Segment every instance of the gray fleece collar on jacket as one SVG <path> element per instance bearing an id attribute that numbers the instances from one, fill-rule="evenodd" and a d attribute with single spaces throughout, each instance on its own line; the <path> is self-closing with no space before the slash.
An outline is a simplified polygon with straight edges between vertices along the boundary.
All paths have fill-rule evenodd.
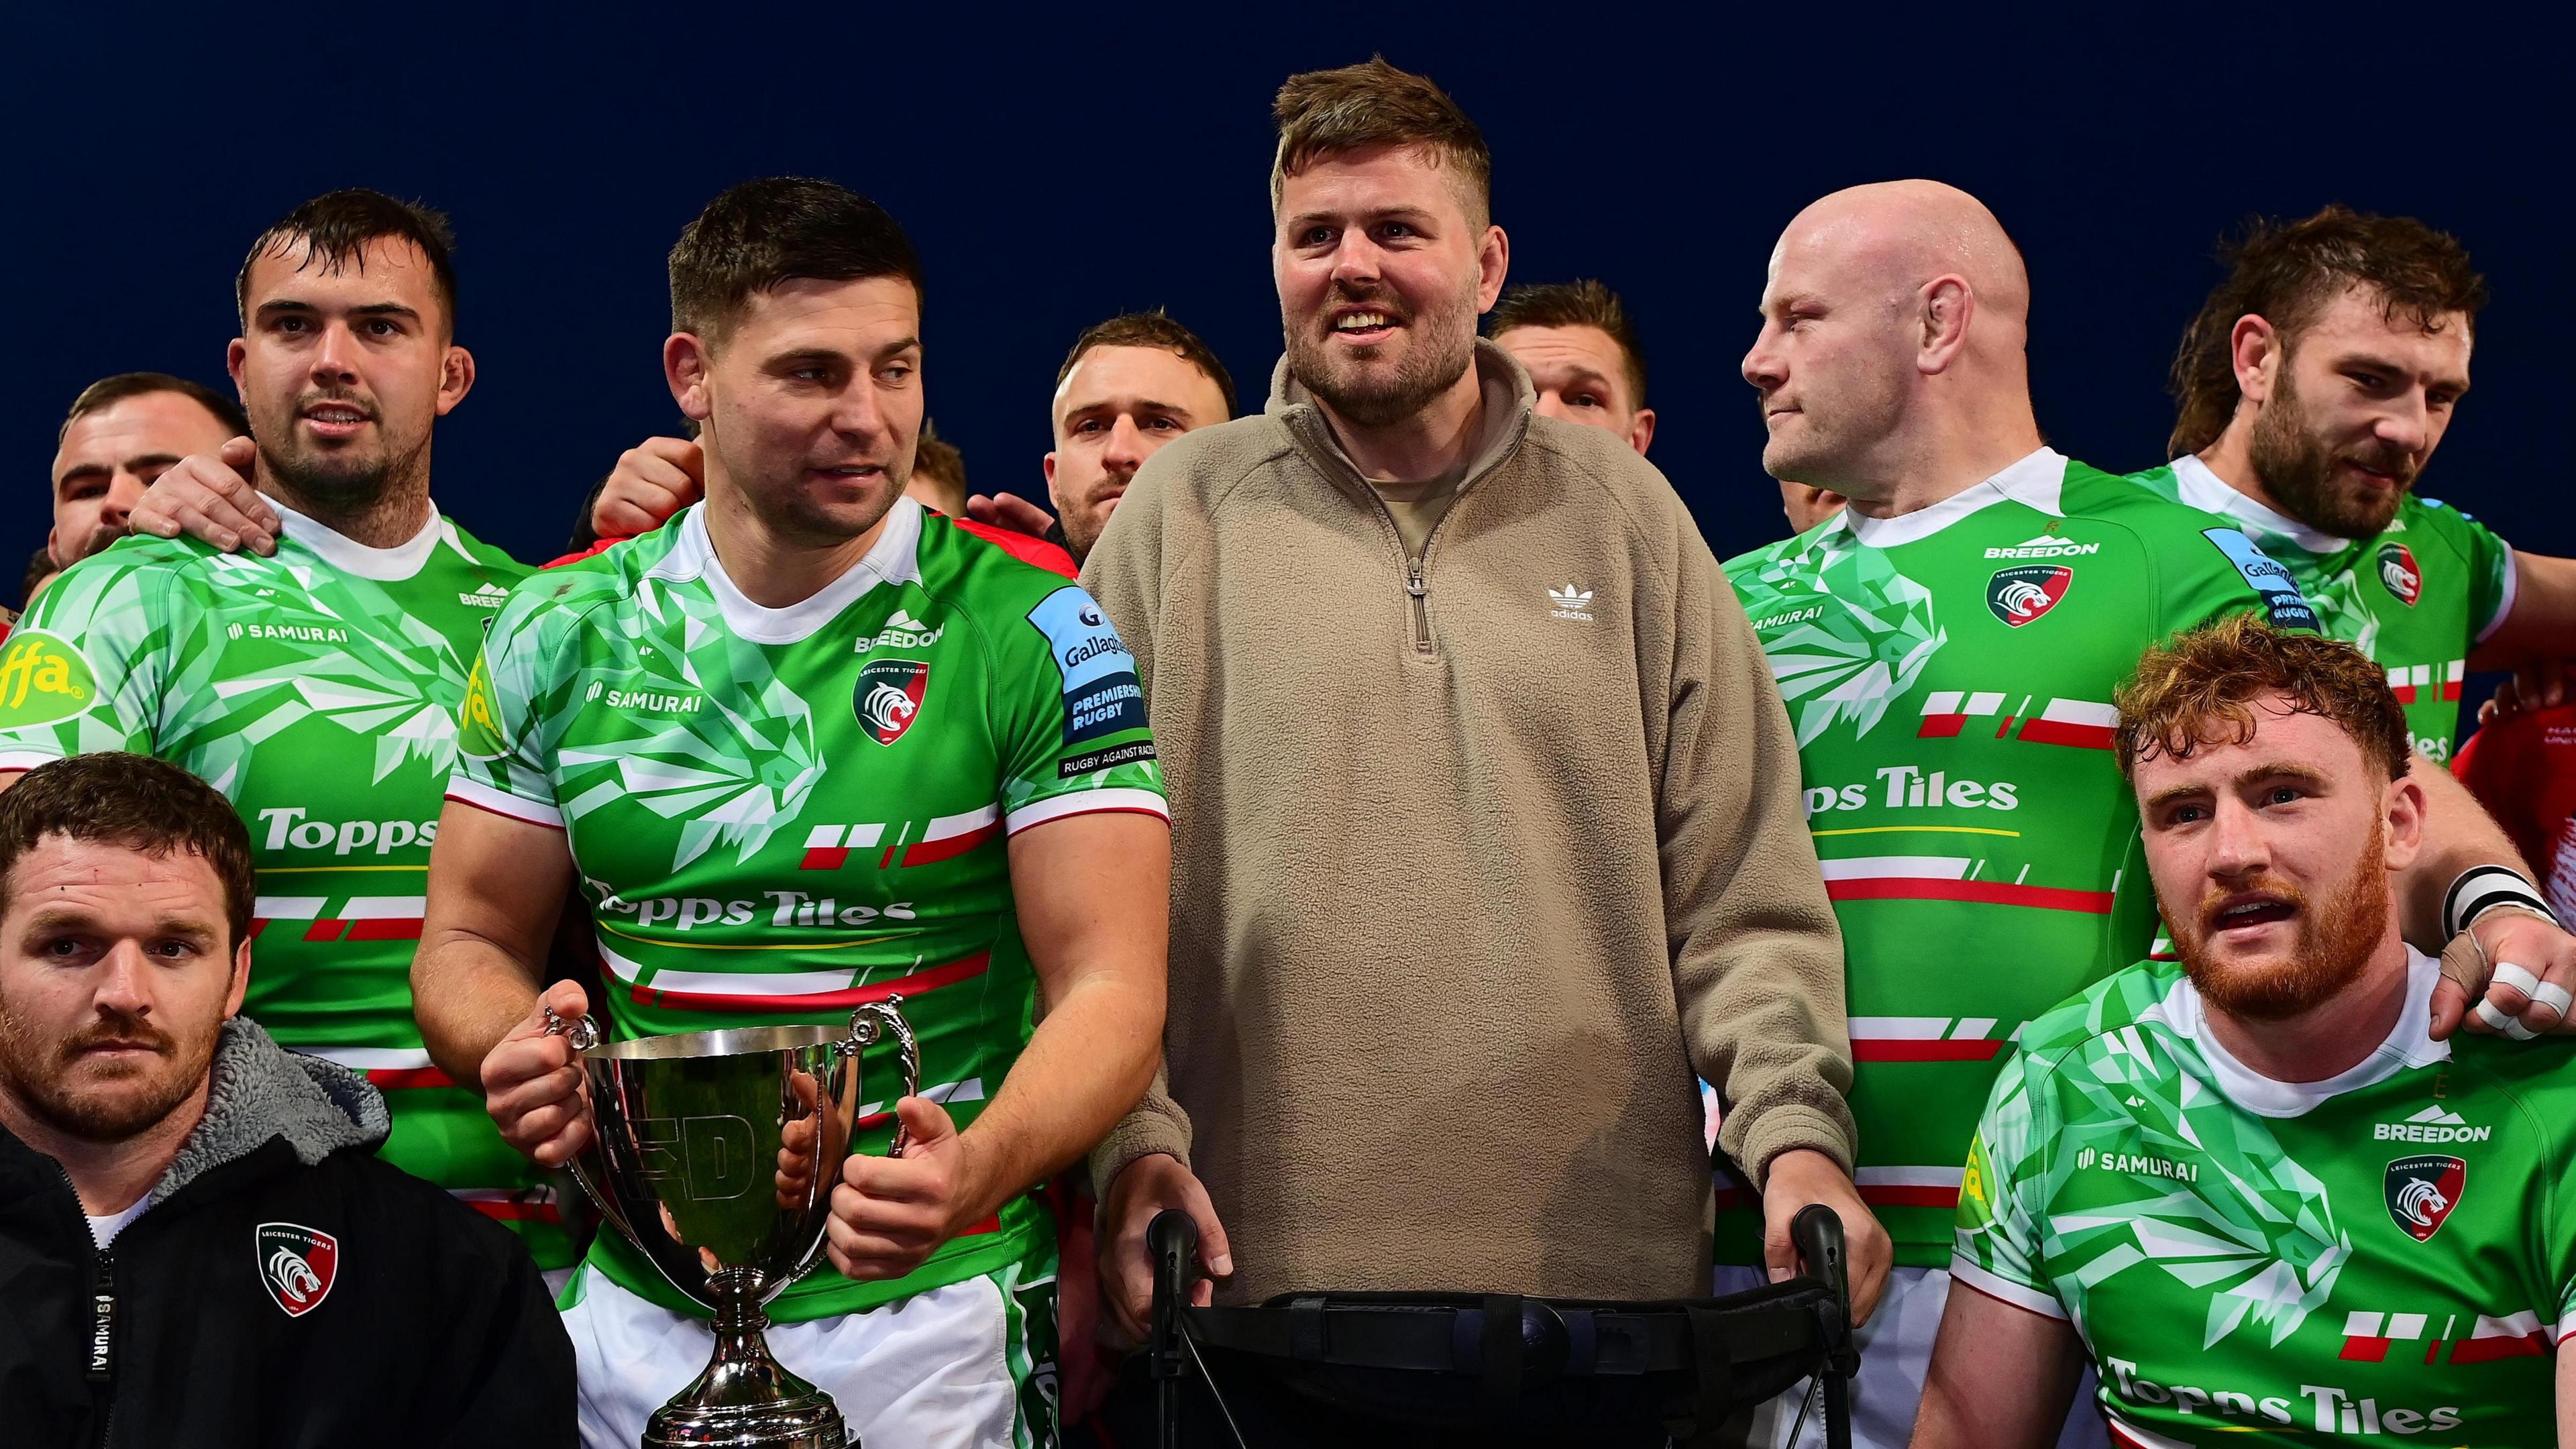
<path id="1" fill-rule="evenodd" d="M 358 1074 L 328 1061 L 285 1051 L 256 1023 L 238 1016 L 225 1024 L 211 1065 L 211 1084 L 205 1113 L 149 1195 L 156 1206 L 205 1173 L 251 1154 L 273 1137 L 283 1137 L 303 1164 L 310 1167 L 342 1148 L 379 1146 L 389 1133 L 389 1114 L 381 1095 Z"/>
<path id="2" fill-rule="evenodd" d="M 1507 352 L 1486 338 L 1474 342 L 1473 364 L 1478 374 L 1484 403 L 1483 434 L 1458 489 L 1462 493 L 1516 451 L 1527 432 L 1537 403 L 1534 385 L 1525 370 Z M 1301 450 L 1324 472 L 1354 487 L 1367 483 L 1348 456 L 1310 390 L 1292 375 L 1284 353 L 1275 368 L 1265 414 L 1283 423 Z"/>

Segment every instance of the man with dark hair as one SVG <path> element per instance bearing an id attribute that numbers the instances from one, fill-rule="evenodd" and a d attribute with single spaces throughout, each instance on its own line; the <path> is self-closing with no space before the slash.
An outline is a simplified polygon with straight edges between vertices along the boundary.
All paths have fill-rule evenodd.
<path id="1" fill-rule="evenodd" d="M 53 524 L 47 547 L 58 567 L 85 559 L 126 534 L 128 516 L 154 481 L 188 455 L 213 453 L 231 439 L 247 435 L 250 426 L 238 403 L 194 381 L 164 373 L 134 372 L 111 376 L 87 386 L 71 404 L 58 437 L 58 450 L 52 466 Z"/>
<path id="2" fill-rule="evenodd" d="M 49 549 L 39 548 L 30 556 L 22 580 L 22 595 L 21 612 L 32 605 L 39 592 L 61 573 L 61 568 L 53 559 Z"/>
<path id="3" fill-rule="evenodd" d="M 373 1155 L 389 1127 L 384 1101 L 357 1073 L 314 1057 L 288 1054 L 240 1011 L 249 985 L 257 890 L 250 837 L 225 796 L 172 764 L 134 755 L 85 754 L 39 766 L 0 799 L 0 1279 L 9 1283 L 10 1332 L 0 1336 L 0 1390 L 12 1441 L 34 1444 L 352 1443 L 442 1446 L 573 1443 L 573 1354 L 536 1269 L 511 1235 Z"/>
<path id="4" fill-rule="evenodd" d="M 493 1131 L 476 1093 L 433 1066 L 413 1018 L 408 972 L 422 914 L 428 857 L 470 663 L 488 620 L 525 569 L 440 516 L 430 493 L 433 424 L 468 395 L 475 363 L 456 341 L 446 223 L 434 214 L 371 191 L 337 191 L 302 204 L 253 243 L 238 282 L 245 334 L 231 342 L 227 361 L 252 431 L 180 461 L 161 482 L 255 493 L 282 523 L 267 555 L 226 556 L 196 539 L 127 538 L 48 588 L 0 655 L 1 772 L 99 748 L 150 754 L 189 768 L 228 794 L 252 829 L 262 881 L 262 970 L 249 987 L 249 1010 L 283 1043 L 367 1072 L 391 1103 L 386 1161 L 447 1188 L 525 1235 L 542 1268 L 567 1271 L 578 1255 L 562 1215 L 567 1182 L 533 1169 Z"/>
<path id="5" fill-rule="evenodd" d="M 2467 392 L 2474 329 L 2487 289 L 2458 240 L 2411 218 L 2376 216 L 2333 205 L 2296 223 L 2258 225 L 2231 251 L 2229 272 L 2187 329 L 2171 373 L 2178 408 L 2169 465 L 2139 476 L 2149 489 L 2233 520 L 2288 570 L 2317 607 L 2325 630 L 2380 660 L 2406 709 L 2417 751 L 2436 764 L 2450 759 L 2467 671 L 2535 665 L 2535 703 L 2560 702 L 2559 659 L 2576 649 L 2576 561 L 2516 551 L 2466 514 L 2413 491 Z"/>
<path id="6" fill-rule="evenodd" d="M 2428 1002 L 2440 967 L 2400 936 L 2396 876 L 2424 847 L 2425 792 L 2410 768 L 2410 727 L 2382 666 L 2348 645 L 2231 618 L 2148 654 L 2118 698 L 2117 757 L 2136 798 L 2155 895 L 2181 959 L 2133 963 L 2030 1022 L 1986 1105 L 1966 1158 L 1948 1298 L 1912 1443 L 1918 1449 L 2038 1449 L 2051 1442 L 2084 1362 L 2098 1368 L 2100 1405 L 2122 1445 L 2376 1443 L 2567 1444 L 2576 1425 L 2576 1241 L 2566 1225 L 2576 1190 L 2576 1081 L 2557 1047 L 2434 1035 Z"/>
<path id="7" fill-rule="evenodd" d="M 1723 1150 L 1770 1189 L 1785 1274 L 1789 1218 L 1810 1202 L 1833 1206 L 1850 1230 L 1854 1293 L 1865 1314 L 1885 1273 L 1886 1241 L 1853 1192 L 1838 941 L 1796 797 L 1794 740 L 1744 617 L 1671 486 L 1621 440 L 1538 414 L 1527 373 L 1474 329 L 1504 283 L 1509 243 L 1488 218 L 1491 159 L 1476 125 L 1431 81 L 1379 61 L 1292 77 L 1278 94 L 1273 265 L 1287 347 L 1265 413 L 1174 439 L 1140 469 L 1086 570 L 1130 640 L 1170 757 L 1177 811 L 1168 1078 L 1092 1158 L 1104 1195 L 1104 1294 L 1132 1328 L 1148 1300 L 1145 1224 L 1164 1207 L 1192 1213 L 1217 1297 L 1241 1304 L 1293 1289 L 1405 1289 L 1644 1299 L 1705 1293 L 1711 1185 L 1694 1070 L 1724 1094 Z"/>
<path id="8" fill-rule="evenodd" d="M 489 1113 L 513 1143 L 551 1167 L 578 1151 L 588 1131 L 566 1041 L 545 1026 L 592 1009 L 578 985 L 540 990 L 547 943 L 569 890 L 590 901 L 611 990 L 597 1005 L 616 1038 L 789 1023 L 846 1024 L 851 1006 L 897 993 L 919 1039 L 924 1090 L 872 1118 L 833 1195 L 828 1264 L 769 1304 L 769 1343 L 788 1369 L 825 1389 L 869 1442 L 1010 1446 L 1051 1437 L 1053 1234 L 1029 1188 L 1083 1154 L 1145 1090 L 1161 1022 L 1168 842 L 1159 772 L 1129 654 L 1083 590 L 903 496 L 924 415 L 919 269 L 903 230 L 876 204 L 824 181 L 747 181 L 714 199 L 673 248 L 666 379 L 682 412 L 697 422 L 707 498 L 654 532 L 527 581 L 500 612 L 478 662 L 439 833 L 416 983 L 423 1032 L 449 1072 L 484 1085 Z M 617 1234 L 603 1233 L 567 1295 L 591 1443 L 633 1444 L 650 1414 L 703 1369 L 713 1341 L 703 1315 Z M 884 1156 L 897 1121 L 909 1144 Z"/>
<path id="9" fill-rule="evenodd" d="M 1506 289 L 1490 313 L 1486 334 L 1519 362 L 1532 379 L 1539 414 L 1608 430 L 1645 455 L 1656 427 L 1654 410 L 1646 406 L 1646 366 L 1642 344 L 1620 297 L 1596 279 L 1579 279 L 1572 283 L 1526 284 Z"/>

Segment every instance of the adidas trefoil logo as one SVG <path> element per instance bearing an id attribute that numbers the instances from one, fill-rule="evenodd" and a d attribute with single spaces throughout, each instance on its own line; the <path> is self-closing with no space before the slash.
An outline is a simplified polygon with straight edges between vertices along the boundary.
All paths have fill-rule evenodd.
<path id="1" fill-rule="evenodd" d="M 1552 603 L 1551 617 L 1589 622 L 1596 617 L 1588 610 L 1595 593 L 1590 590 L 1579 590 L 1574 583 L 1570 582 L 1561 590 L 1549 587 L 1546 591 Z"/>
<path id="2" fill-rule="evenodd" d="M 853 651 L 863 653 L 879 648 L 923 649 L 935 644 L 944 632 L 944 626 L 935 627 L 913 616 L 906 608 L 898 607 L 877 634 L 860 638 Z"/>
<path id="3" fill-rule="evenodd" d="M 458 597 L 460 602 L 466 605 L 479 608 L 498 609 L 505 603 L 509 592 L 507 588 L 486 580 L 478 589 L 468 593 L 460 593 Z"/>

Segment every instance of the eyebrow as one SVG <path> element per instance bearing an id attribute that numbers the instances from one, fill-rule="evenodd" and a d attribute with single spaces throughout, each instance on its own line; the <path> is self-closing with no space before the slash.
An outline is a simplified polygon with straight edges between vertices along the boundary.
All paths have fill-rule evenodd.
<path id="1" fill-rule="evenodd" d="M 383 302 L 349 307 L 345 312 L 354 317 L 389 316 L 418 321 L 421 314 L 414 307 L 397 302 Z M 315 304 L 297 299 L 277 299 L 261 303 L 254 314 L 262 318 L 281 313 L 320 313 L 323 309 Z"/>
<path id="2" fill-rule="evenodd" d="M 71 907 L 49 906 L 37 910 L 30 916 L 27 928 L 32 931 L 73 930 L 96 930 L 104 932 L 95 913 Z M 198 942 L 211 942 L 219 938 L 219 932 L 211 924 L 188 917 L 165 914 L 156 918 L 144 934 L 148 937 L 176 937 Z"/>
<path id="3" fill-rule="evenodd" d="M 1435 218 L 1435 213 L 1429 209 L 1410 205 L 1402 205 L 1358 213 L 1361 222 L 1380 220 L 1399 219 L 1419 221 Z M 1321 222 L 1330 222 L 1344 220 L 1350 213 L 1335 211 L 1309 211 L 1294 214 L 1287 220 L 1290 227 L 1302 227 Z"/>
<path id="4" fill-rule="evenodd" d="M 2325 786 L 2328 778 L 2310 766 L 2287 760 L 2266 761 L 2239 772 L 2225 783 L 2230 786 L 2239 787 L 2270 779 L 2289 779 L 2316 786 Z M 2213 793 L 2210 786 L 2196 783 L 2178 785 L 2159 791 L 2142 802 L 2142 809 L 2151 809 L 2180 799 Z"/>

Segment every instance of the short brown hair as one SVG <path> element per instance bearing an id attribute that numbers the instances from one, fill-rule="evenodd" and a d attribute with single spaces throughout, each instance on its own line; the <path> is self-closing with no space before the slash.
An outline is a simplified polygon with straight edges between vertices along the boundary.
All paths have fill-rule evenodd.
<path id="1" fill-rule="evenodd" d="M 2261 315 L 2279 331 L 2286 350 L 2327 304 L 2350 287 L 2363 286 L 2375 294 L 2388 321 L 2404 315 L 2430 334 L 2456 312 L 2470 329 L 2488 298 L 2484 282 L 2458 239 L 2409 217 L 2384 217 L 2332 204 L 2306 219 L 2286 224 L 2258 219 L 2221 255 L 2231 269 L 2186 330 L 2172 367 L 2168 387 L 2179 405 L 2167 455 L 2177 457 L 2205 449 L 2223 433 L 2237 410 L 2239 391 L 2234 372 L 2232 332 L 2243 316 Z"/>
<path id="2" fill-rule="evenodd" d="M 942 509 L 957 518 L 964 518 L 964 501 L 970 493 L 963 453 L 957 446 L 938 435 L 933 425 L 927 419 L 918 437 L 913 477 L 928 480 L 938 485 L 943 500 L 953 500 L 953 507 Z"/>
<path id="3" fill-rule="evenodd" d="M 159 393 L 177 393 L 197 402 L 236 437 L 250 433 L 249 421 L 237 400 L 192 380 L 161 372 L 139 371 L 113 375 L 90 384 L 74 399 L 58 432 L 58 444 L 68 433 L 69 427 L 83 417 L 129 399 Z"/>
<path id="4" fill-rule="evenodd" d="M 918 258 L 902 227 L 878 204 L 832 182 L 804 177 L 767 177 L 741 183 L 720 193 L 683 231 L 668 258 L 673 330 L 716 339 L 751 298 L 795 279 L 845 281 L 888 276 L 904 279 L 920 294 L 922 281 Z"/>
<path id="5" fill-rule="evenodd" d="M 2129 775 L 2140 758 L 2159 754 L 2184 760 L 2202 745 L 2245 744 L 2258 726 L 2251 702 L 2266 695 L 2285 695 L 2294 711 L 2326 718 L 2354 738 L 2365 758 L 2397 780 L 2408 773 L 2413 748 L 2405 716 L 2388 683 L 2386 669 L 2350 645 L 2311 633 L 2278 629 L 2249 615 L 2237 615 L 2182 634 L 2144 655 L 2134 676 L 2114 696 L 2120 717 L 2115 743 L 2121 770 Z"/>
<path id="6" fill-rule="evenodd" d="M 1277 93 L 1273 108 L 1280 135 L 1270 184 L 1275 214 L 1281 205 L 1285 180 L 1318 158 L 1372 146 L 1397 145 L 1422 149 L 1464 179 L 1471 222 L 1482 228 L 1491 216 L 1492 155 L 1481 132 L 1452 99 L 1427 77 L 1398 69 L 1378 55 L 1366 63 L 1290 76 Z"/>
<path id="7" fill-rule="evenodd" d="M 0 797 L 0 906 L 6 905 L 17 860 L 48 836 L 119 845 L 161 858 L 183 850 L 206 860 L 223 886 L 231 950 L 248 937 L 257 891 L 249 836 L 237 812 L 225 796 L 191 773 L 155 757 L 104 752 L 71 756 L 31 768 Z"/>
<path id="8" fill-rule="evenodd" d="M 418 249 L 429 264 L 452 337 L 456 321 L 457 281 L 452 259 L 455 238 L 447 216 L 416 201 L 403 201 L 368 188 L 350 188 L 327 193 L 304 202 L 259 235 L 247 254 L 236 279 L 237 315 L 246 332 L 249 324 L 248 302 L 250 269 L 262 256 L 286 256 L 300 244 L 307 250 L 306 265 L 318 264 L 326 272 L 361 264 L 367 242 L 390 236 Z"/>
<path id="9" fill-rule="evenodd" d="M 1642 407 L 1646 396 L 1646 363 L 1640 340 L 1619 296 L 1597 279 L 1579 279 L 1570 283 L 1526 284 L 1511 287 L 1501 295 L 1490 315 L 1488 337 L 1499 338 L 1504 332 L 1521 327 L 1591 327 L 1608 335 L 1620 348 L 1634 405 Z"/>
<path id="10" fill-rule="evenodd" d="M 1203 372 L 1219 389 L 1228 416 L 1219 422 L 1232 419 L 1238 402 L 1232 377 L 1210 347 L 1192 331 L 1157 308 L 1150 311 L 1121 314 L 1090 327 L 1078 337 L 1059 368 L 1055 381 L 1059 388 L 1088 351 L 1101 347 L 1140 347 L 1170 350 Z"/>

